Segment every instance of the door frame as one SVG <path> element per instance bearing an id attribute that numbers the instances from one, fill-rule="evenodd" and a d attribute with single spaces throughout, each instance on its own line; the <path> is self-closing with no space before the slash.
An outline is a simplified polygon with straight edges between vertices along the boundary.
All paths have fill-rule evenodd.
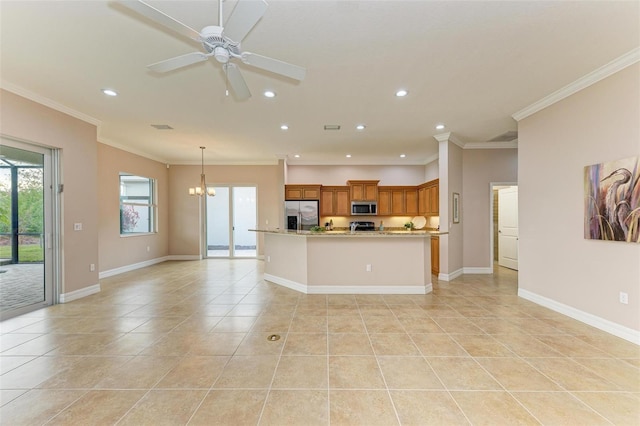
<path id="1" fill-rule="evenodd" d="M 498 189 L 498 187 L 518 186 L 518 182 L 490 182 L 489 185 L 489 235 L 490 235 L 489 242 L 489 257 L 490 273 L 494 274 L 494 262 L 493 257 L 496 241 L 494 241 L 494 231 L 495 231 L 493 223 L 494 209 L 494 189 Z"/>
<path id="2" fill-rule="evenodd" d="M 53 305 L 58 303 L 62 273 L 61 231 L 62 227 L 61 218 L 61 161 L 61 153 L 59 149 L 6 135 L 0 133 L 0 138 L 5 145 L 18 149 L 43 154 L 44 158 L 43 173 L 43 205 L 43 219 L 44 227 L 43 242 L 45 247 L 43 267 L 44 271 L 44 301 L 11 310 L 0 314 L 0 321 L 40 309 L 44 307 Z"/>

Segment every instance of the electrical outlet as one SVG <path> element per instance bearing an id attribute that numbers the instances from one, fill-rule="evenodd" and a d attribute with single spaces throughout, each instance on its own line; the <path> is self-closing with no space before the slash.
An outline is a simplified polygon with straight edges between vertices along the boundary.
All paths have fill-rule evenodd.
<path id="1" fill-rule="evenodd" d="M 150 246 L 147 246 L 146 249 L 147 252 L 150 252 Z"/>
<path id="2" fill-rule="evenodd" d="M 619 295 L 619 299 L 620 303 L 624 304 L 628 304 L 628 294 L 624 292 L 620 292 Z"/>
<path id="3" fill-rule="evenodd" d="M 81 231 L 82 229 L 82 223 L 74 223 L 74 231 Z"/>
<path id="4" fill-rule="evenodd" d="M 367 264 L 366 267 L 366 272 L 371 272 L 372 270 L 372 266 L 371 264 Z"/>
<path id="5" fill-rule="evenodd" d="M 267 257 L 267 261 L 269 264 L 270 260 L 270 255 L 268 255 Z"/>
<path id="6" fill-rule="evenodd" d="M 90 271 L 93 272 L 95 271 L 95 264 L 90 264 Z"/>

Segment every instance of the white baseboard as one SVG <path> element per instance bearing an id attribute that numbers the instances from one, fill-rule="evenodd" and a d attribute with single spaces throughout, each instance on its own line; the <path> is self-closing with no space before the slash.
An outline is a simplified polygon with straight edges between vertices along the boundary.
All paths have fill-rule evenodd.
<path id="1" fill-rule="evenodd" d="M 97 284 L 77 290 L 67 293 L 59 294 L 58 299 L 58 303 L 66 303 L 100 292 L 101 290 L 100 284 Z"/>
<path id="2" fill-rule="evenodd" d="M 493 268 L 489 267 L 463 267 L 463 273 L 466 274 L 492 274 L 493 272 Z"/>
<path id="3" fill-rule="evenodd" d="M 105 271 L 101 271 L 99 274 L 99 279 L 101 279 L 142 268 L 156 264 L 161 263 L 165 261 L 170 260 L 168 257 L 162 257 L 145 261 L 120 267 Z"/>
<path id="4" fill-rule="evenodd" d="M 198 255 L 171 255 L 164 257 L 162 261 L 186 261 L 203 260 L 201 259 L 203 258 Z"/>
<path id="5" fill-rule="evenodd" d="M 438 280 L 447 281 L 447 282 L 452 280 L 462 275 L 463 275 L 463 269 L 461 268 L 449 274 L 441 273 L 439 273 L 438 278 Z"/>
<path id="6" fill-rule="evenodd" d="M 263 278 L 267 281 L 307 294 L 426 294 L 432 292 L 433 288 L 431 283 L 423 286 L 333 286 L 329 285 L 325 286 L 310 286 L 265 273 Z"/>
<path id="7" fill-rule="evenodd" d="M 529 291 L 524 289 L 518 289 L 518 296 L 582 322 L 606 332 L 631 342 L 640 345 L 640 331 L 629 328 L 586 312 L 577 309 Z"/>

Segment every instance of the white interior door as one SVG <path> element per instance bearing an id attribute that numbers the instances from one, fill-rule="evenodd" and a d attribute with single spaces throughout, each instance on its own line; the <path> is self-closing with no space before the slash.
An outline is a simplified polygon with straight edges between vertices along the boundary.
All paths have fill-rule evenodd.
<path id="1" fill-rule="evenodd" d="M 498 261 L 499 265 L 512 269 L 518 270 L 518 190 L 517 186 L 506 188 L 498 190 L 498 207 L 499 211 L 498 218 Z"/>

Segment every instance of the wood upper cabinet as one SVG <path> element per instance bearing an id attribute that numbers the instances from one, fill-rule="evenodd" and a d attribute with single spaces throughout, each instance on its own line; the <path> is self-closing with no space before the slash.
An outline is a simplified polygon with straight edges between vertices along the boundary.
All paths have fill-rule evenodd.
<path id="1" fill-rule="evenodd" d="M 350 199 L 349 201 L 350 189 L 348 186 L 321 186 L 320 211 L 321 216 L 350 216 Z"/>
<path id="2" fill-rule="evenodd" d="M 321 185 L 285 185 L 285 200 L 320 200 L 320 193 Z"/>
<path id="3" fill-rule="evenodd" d="M 413 215 L 418 215 L 418 193 L 416 187 L 394 186 L 380 186 L 378 189 L 378 215 L 394 216 Z"/>
<path id="4" fill-rule="evenodd" d="M 418 210 L 420 215 L 429 216 L 439 216 L 439 179 L 436 179 L 418 186 Z"/>
<path id="5" fill-rule="evenodd" d="M 413 187 L 409 187 L 404 190 L 404 196 L 405 214 L 408 215 L 414 216 L 419 214 L 418 207 L 418 192 L 417 188 Z"/>
<path id="6" fill-rule="evenodd" d="M 346 182 L 350 188 L 350 201 L 378 201 L 378 186 L 379 180 L 350 180 Z"/>

